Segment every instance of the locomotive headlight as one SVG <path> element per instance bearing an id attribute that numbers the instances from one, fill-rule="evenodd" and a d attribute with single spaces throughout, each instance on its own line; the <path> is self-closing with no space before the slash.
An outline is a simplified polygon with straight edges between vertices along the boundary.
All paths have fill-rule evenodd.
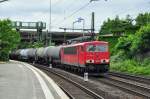
<path id="1" fill-rule="evenodd" d="M 108 63 L 109 61 L 109 59 L 104 60 Z"/>
<path id="2" fill-rule="evenodd" d="M 86 60 L 86 63 L 94 63 L 94 60 Z"/>
<path id="3" fill-rule="evenodd" d="M 109 61 L 109 59 L 103 59 L 102 58 L 101 63 L 108 63 Z"/>
<path id="4" fill-rule="evenodd" d="M 105 63 L 105 60 L 103 59 L 102 58 L 101 63 Z"/>

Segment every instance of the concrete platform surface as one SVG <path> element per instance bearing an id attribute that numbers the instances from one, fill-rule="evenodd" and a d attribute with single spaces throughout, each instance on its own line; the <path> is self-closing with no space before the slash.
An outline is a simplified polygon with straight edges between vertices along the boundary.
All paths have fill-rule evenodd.
<path id="1" fill-rule="evenodd" d="M 67 95 L 61 90 L 55 82 L 44 73 L 38 69 L 28 64 L 23 62 L 11 61 L 7 63 L 4 63 L 0 64 L 0 99 L 69 99 Z"/>

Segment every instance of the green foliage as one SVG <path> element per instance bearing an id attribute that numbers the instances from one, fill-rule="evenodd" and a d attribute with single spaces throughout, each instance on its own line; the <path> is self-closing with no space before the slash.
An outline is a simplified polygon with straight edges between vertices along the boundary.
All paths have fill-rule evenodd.
<path id="1" fill-rule="evenodd" d="M 29 42 L 22 42 L 20 43 L 18 48 L 20 49 L 29 48 L 35 48 L 44 47 L 44 46 L 43 42 L 33 42 L 35 43 Z"/>
<path id="2" fill-rule="evenodd" d="M 118 39 L 120 37 L 116 36 L 105 37 L 103 36 L 99 36 L 98 40 L 99 39 L 100 40 L 109 42 L 109 49 L 112 55 L 112 53 L 116 50 L 114 50 L 116 43 L 117 45 Z"/>
<path id="3" fill-rule="evenodd" d="M 20 42 L 19 47 L 18 45 L 18 49 L 32 48 L 34 48 L 45 47 L 45 43 L 42 41 L 39 41 L 35 42 Z M 50 43 L 52 44 L 48 44 L 47 46 L 55 46 L 55 43 Z"/>
<path id="4" fill-rule="evenodd" d="M 11 23 L 11 21 L 7 19 L 8 20 L 0 20 L 0 61 L 7 61 L 8 59 L 9 52 L 13 49 L 16 48 L 17 45 L 20 41 L 20 36 L 18 32 L 15 31 L 17 30 L 13 30 Z"/>
<path id="5" fill-rule="evenodd" d="M 143 66 L 150 66 L 150 57 L 146 58 L 143 60 Z"/>
<path id="6" fill-rule="evenodd" d="M 142 63 L 140 63 L 135 60 L 125 59 L 127 60 L 115 62 L 111 62 L 111 66 L 110 67 L 112 71 L 126 72 L 127 73 L 139 75 L 145 75 L 150 76 L 150 60 L 148 59 L 144 59 L 146 60 Z"/>
<path id="7" fill-rule="evenodd" d="M 123 37 L 119 38 L 118 42 L 115 48 L 116 50 L 116 55 L 111 57 L 111 69 L 117 71 L 130 73 L 140 75 L 149 75 L 150 77 L 150 55 L 146 55 L 149 53 L 150 53 L 150 24 L 147 25 L 142 27 L 141 26 L 140 30 L 135 33 L 135 35 L 130 35 L 126 37 Z M 149 57 L 146 57 L 147 56 Z"/>
<path id="8" fill-rule="evenodd" d="M 113 53 L 111 59 L 111 70 L 116 71 L 125 72 L 140 75 L 149 75 L 150 77 L 150 13 L 146 13 L 144 14 L 139 14 L 136 19 L 135 18 L 136 24 L 134 25 L 132 24 L 133 19 L 128 15 L 123 21 L 123 19 L 119 19 L 119 17 L 117 17 L 114 19 L 109 19 L 103 23 L 102 28 L 101 26 L 100 34 L 107 34 L 112 33 L 115 35 L 121 34 L 119 33 L 124 33 L 125 35 L 117 40 L 117 42 L 115 42 L 108 37 L 104 38 L 99 36 L 99 40 L 101 40 L 108 41 L 110 44 L 111 53 Z"/>
<path id="9" fill-rule="evenodd" d="M 129 35 L 126 37 L 120 37 L 117 44 L 116 43 L 115 49 L 118 51 L 116 52 L 120 51 L 123 51 L 125 55 L 126 55 L 130 58 L 132 58 L 138 54 L 142 54 L 145 53 L 150 52 L 150 44 L 149 46 L 150 42 L 150 23 L 149 25 L 141 27 L 140 30 L 135 33 L 135 35 Z"/>
<path id="10" fill-rule="evenodd" d="M 123 55 L 124 52 L 123 51 L 119 51 L 118 53 L 113 54 L 113 56 L 111 56 L 111 63 L 115 62 L 113 63 L 118 62 L 125 60 L 126 58 L 124 53 Z"/>
<path id="11" fill-rule="evenodd" d="M 135 27 L 132 23 L 132 18 L 130 18 L 130 15 L 127 15 L 126 19 L 119 19 L 119 16 L 116 16 L 116 18 L 111 20 L 111 19 L 108 18 L 106 22 L 105 20 L 102 26 L 101 27 L 101 31 L 100 29 L 99 34 L 108 34 L 121 35 L 131 33 L 135 33 L 136 29 L 136 25 Z"/>
<path id="12" fill-rule="evenodd" d="M 148 25 L 146 24 L 150 23 L 150 13 L 146 13 L 142 14 L 142 13 L 138 15 L 136 19 L 136 25 L 140 27 L 141 26 Z"/>
<path id="13" fill-rule="evenodd" d="M 142 54 L 148 52 L 150 52 L 150 24 L 147 25 L 142 27 L 141 27 L 139 31 L 137 31 L 136 35 L 134 36 L 136 36 L 134 40 L 133 41 L 131 49 L 132 52 L 137 52 L 134 54 L 138 54 L 138 53 Z"/>
<path id="14" fill-rule="evenodd" d="M 119 52 L 120 51 L 122 51 L 122 55 L 123 54 L 125 55 L 123 56 L 130 57 L 132 56 L 132 52 L 131 54 L 130 49 L 132 45 L 132 43 L 135 38 L 135 36 L 133 35 L 129 35 L 125 37 L 120 37 L 118 40 L 118 42 L 115 46 L 115 50 L 116 50 L 115 54 Z"/>
<path id="15" fill-rule="evenodd" d="M 31 46 L 30 48 L 35 48 L 44 47 L 44 46 L 43 42 L 34 42 Z"/>

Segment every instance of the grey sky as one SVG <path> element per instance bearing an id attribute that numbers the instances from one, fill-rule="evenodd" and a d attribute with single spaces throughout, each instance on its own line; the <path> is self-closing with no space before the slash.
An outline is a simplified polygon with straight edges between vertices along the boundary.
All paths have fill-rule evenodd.
<path id="1" fill-rule="evenodd" d="M 134 18 L 138 15 L 138 13 L 146 12 L 150 12 L 150 0 L 107 0 L 107 2 L 103 0 L 96 1 L 91 3 L 83 9 L 79 11 L 79 12 L 68 18 L 68 16 L 72 14 L 75 11 L 89 2 L 91 0 L 52 0 L 52 30 L 58 30 L 59 27 L 72 27 L 72 22 L 76 20 L 79 17 L 81 17 L 85 19 L 85 28 L 90 28 L 91 16 L 91 12 L 94 11 L 95 13 L 95 22 L 96 30 L 99 30 L 100 26 L 103 22 L 103 21 L 107 19 L 108 17 L 113 18 L 117 15 L 118 15 L 122 18 L 125 18 L 126 15 L 129 14 Z M 15 21 L 39 21 L 43 21 L 49 24 L 49 0 L 10 0 L 9 2 L 1 3 L 0 6 L 0 19 L 9 18 Z M 82 27 L 82 23 L 77 23 L 76 22 L 75 27 L 78 28 Z"/>

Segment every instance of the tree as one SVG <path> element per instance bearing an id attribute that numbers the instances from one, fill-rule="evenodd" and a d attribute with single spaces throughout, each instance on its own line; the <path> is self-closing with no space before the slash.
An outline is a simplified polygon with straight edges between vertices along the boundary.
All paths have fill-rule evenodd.
<path id="1" fill-rule="evenodd" d="M 142 26 L 139 30 L 138 32 L 137 30 L 135 37 L 136 35 L 136 40 L 135 38 L 132 44 L 131 51 L 135 53 L 136 54 L 141 54 L 145 53 L 150 52 L 150 24 L 146 24 L 148 25 Z"/>
<path id="2" fill-rule="evenodd" d="M 15 31 L 17 30 L 13 30 L 11 23 L 11 21 L 7 19 L 8 20 L 0 20 L 0 61 L 6 61 L 10 58 L 8 57 L 11 50 L 15 48 L 16 48 L 17 45 L 20 41 L 20 36 L 18 32 Z"/>
<path id="3" fill-rule="evenodd" d="M 136 20 L 136 25 L 140 27 L 139 28 L 142 26 L 147 25 L 149 22 L 150 24 L 150 13 L 143 13 L 145 14 L 140 13 L 135 20 Z"/>
<path id="4" fill-rule="evenodd" d="M 144 53 L 146 53 L 150 52 L 150 24 L 147 25 L 142 27 L 134 34 L 136 35 L 133 35 L 131 34 L 126 37 L 123 37 L 119 38 L 119 40 L 115 47 L 116 51 L 116 52 L 123 51 L 123 54 L 129 57 L 130 58 L 132 58 L 138 55 L 144 55 Z"/>
<path id="5" fill-rule="evenodd" d="M 114 20 L 113 18 L 112 20 L 108 18 L 106 22 L 105 20 L 102 26 L 101 25 L 101 30 L 98 32 L 101 34 L 110 34 L 119 35 L 131 33 L 132 34 L 133 32 L 134 34 L 136 30 L 132 23 L 132 17 L 131 19 L 130 15 L 127 15 L 126 19 L 120 19 L 119 16 L 116 16 Z"/>

